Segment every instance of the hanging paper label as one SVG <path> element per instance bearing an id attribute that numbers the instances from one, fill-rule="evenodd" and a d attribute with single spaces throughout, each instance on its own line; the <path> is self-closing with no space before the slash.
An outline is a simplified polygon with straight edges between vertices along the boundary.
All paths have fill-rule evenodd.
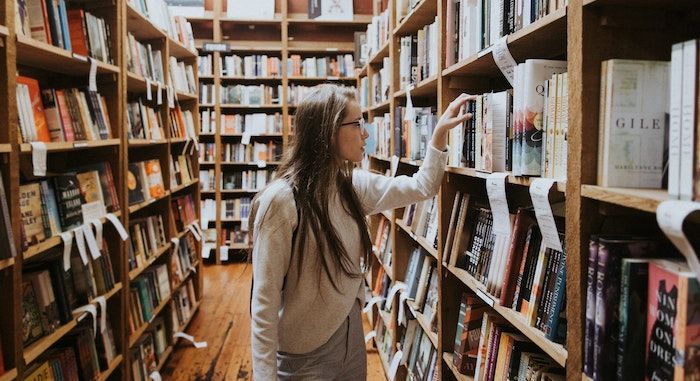
<path id="1" fill-rule="evenodd" d="M 100 296 L 93 299 L 93 302 L 98 304 L 100 307 L 100 332 L 105 332 L 106 328 L 106 321 L 107 313 L 106 304 L 106 300 L 104 296 Z"/>
<path id="2" fill-rule="evenodd" d="M 366 305 L 363 309 L 363 313 L 368 313 L 372 308 L 372 306 L 380 302 L 381 302 L 382 298 L 381 296 L 376 296 L 374 297 L 373 297 L 368 301 Z"/>
<path id="3" fill-rule="evenodd" d="M 494 307 L 494 300 L 487 294 L 481 290 L 477 288 L 476 292 L 477 296 L 489 305 L 489 306 Z"/>
<path id="4" fill-rule="evenodd" d="M 146 78 L 146 99 L 150 101 L 152 100 L 152 92 L 151 83 L 150 79 Z"/>
<path id="5" fill-rule="evenodd" d="M 502 234 L 506 236 L 510 236 L 511 229 L 510 224 L 510 218 L 506 195 L 505 185 L 508 174 L 501 172 L 489 174 L 486 180 L 486 185 L 489 202 L 493 218 L 493 233 Z"/>
<path id="6" fill-rule="evenodd" d="M 394 155 L 392 155 L 390 165 L 391 170 L 390 173 L 390 177 L 395 177 L 398 168 L 399 160 L 400 160 L 398 156 Z"/>
<path id="7" fill-rule="evenodd" d="M 162 105 L 162 85 L 159 81 L 158 83 L 157 90 L 157 105 Z"/>
<path id="8" fill-rule="evenodd" d="M 241 231 L 244 232 L 248 232 L 249 230 L 249 226 L 248 228 L 249 223 L 249 219 L 247 218 L 241 218 Z"/>
<path id="9" fill-rule="evenodd" d="M 96 62 L 93 58 L 89 58 L 90 63 L 89 78 L 89 82 L 88 87 L 89 91 L 97 92 L 96 79 L 97 67 Z"/>
<path id="10" fill-rule="evenodd" d="M 172 336 L 175 338 L 182 338 L 190 342 L 194 345 L 195 348 L 203 348 L 207 347 L 207 341 L 197 342 L 194 337 L 183 332 L 177 332 Z"/>
<path id="11" fill-rule="evenodd" d="M 86 56 L 74 53 L 72 53 L 72 57 L 76 59 L 84 62 L 88 62 L 88 57 Z"/>
<path id="12" fill-rule="evenodd" d="M 544 246 L 562 252 L 562 244 L 557 229 L 549 200 L 549 193 L 551 188 L 555 182 L 553 179 L 543 178 L 537 178 L 532 181 L 529 189 L 538 224 L 540 229 Z"/>
<path id="13" fill-rule="evenodd" d="M 68 271 L 71 267 L 70 256 L 72 249 L 73 234 L 70 230 L 62 233 L 60 235 L 62 239 L 64 248 L 63 253 L 63 267 L 64 271 Z"/>
<path id="14" fill-rule="evenodd" d="M 104 216 L 113 224 L 123 242 L 124 241 L 126 241 L 128 237 L 128 234 L 120 220 L 113 214 L 109 213 Z"/>
<path id="15" fill-rule="evenodd" d="M 246 145 L 250 144 L 251 137 L 251 133 L 249 129 L 245 131 L 244 131 L 242 135 L 242 137 L 241 144 Z"/>
<path id="16" fill-rule="evenodd" d="M 103 247 L 103 224 L 101 220 L 97 219 L 91 222 L 92 224 L 95 228 L 95 236 L 96 242 L 98 247 L 101 248 Z"/>
<path id="17" fill-rule="evenodd" d="M 373 338 L 376 337 L 376 332 L 374 329 L 367 334 L 366 335 L 364 339 L 366 344 L 367 343 Z"/>
<path id="18" fill-rule="evenodd" d="M 514 80 L 514 70 L 516 65 L 517 65 L 510 52 L 507 45 L 507 36 L 503 36 L 502 38 L 497 41 L 494 45 L 493 50 L 493 56 L 494 60 L 506 79 L 507 79 L 512 87 Z"/>
<path id="19" fill-rule="evenodd" d="M 192 234 L 197 241 L 201 241 L 201 237 L 199 233 L 197 232 L 196 228 L 194 228 L 191 224 L 190 226 L 189 224 L 188 229 Z"/>
<path id="20" fill-rule="evenodd" d="M 95 261 L 97 259 L 102 255 L 97 245 L 95 237 L 90 224 L 86 224 L 82 226 L 82 230 L 90 252 L 91 256 Z"/>
<path id="21" fill-rule="evenodd" d="M 93 338 L 95 337 L 97 330 L 97 313 L 95 305 L 88 304 L 78 308 L 73 311 L 74 314 L 84 314 L 76 318 L 78 322 L 82 321 L 88 314 L 92 315 L 93 325 Z"/>
<path id="22" fill-rule="evenodd" d="M 402 358 L 404 353 L 400 350 L 398 350 L 394 355 L 390 364 L 388 373 L 389 375 L 389 380 L 394 381 L 395 380 L 396 374 Z"/>
<path id="23" fill-rule="evenodd" d="M 656 211 L 657 221 L 661 229 L 678 250 L 684 255 L 689 266 L 693 272 L 695 272 L 697 277 L 700 278 L 700 261 L 695 250 L 687 238 L 683 230 L 683 223 L 687 216 L 693 212 L 700 210 L 700 203 L 696 202 L 675 200 L 667 200 L 659 204 Z"/>
<path id="24" fill-rule="evenodd" d="M 229 247 L 224 245 L 220 247 L 220 260 L 223 261 L 228 261 L 229 259 Z"/>
<path id="25" fill-rule="evenodd" d="M 47 164 L 47 147 L 45 142 L 31 142 L 32 152 L 33 176 L 46 176 Z"/>
<path id="26" fill-rule="evenodd" d="M 154 381 L 162 381 L 162 378 L 159 372 L 157 370 L 152 372 L 149 375 L 150 379 Z"/>
<path id="27" fill-rule="evenodd" d="M 179 238 L 175 237 L 170 239 L 173 245 L 173 252 L 177 252 L 179 248 L 180 241 Z"/>
<path id="28" fill-rule="evenodd" d="M 266 161 L 262 160 L 258 160 L 257 163 L 257 167 L 260 168 L 265 168 L 267 166 Z"/>
<path id="29" fill-rule="evenodd" d="M 393 304 L 393 299 L 397 292 L 402 291 L 406 289 L 406 284 L 402 282 L 396 282 L 392 288 L 390 290 L 388 294 L 386 303 L 388 304 L 387 309 L 391 308 Z"/>
<path id="30" fill-rule="evenodd" d="M 406 319 L 405 308 L 406 302 L 408 299 L 408 293 L 406 292 L 401 292 L 399 298 L 399 304 L 398 321 L 401 323 L 406 324 Z"/>
<path id="31" fill-rule="evenodd" d="M 202 249 L 201 256 L 203 259 L 207 259 L 210 257 L 210 253 L 213 248 L 214 248 L 214 244 L 208 243 L 206 243 L 202 245 Z"/>
<path id="32" fill-rule="evenodd" d="M 84 265 L 87 265 L 88 261 L 87 253 L 85 245 L 85 239 L 84 237 L 82 228 L 79 227 L 74 230 L 75 235 L 75 239 L 81 259 Z"/>
<path id="33" fill-rule="evenodd" d="M 173 108 L 175 107 L 175 103 L 173 93 L 172 87 L 168 86 L 166 88 L 168 102 L 168 106 L 169 108 Z"/>

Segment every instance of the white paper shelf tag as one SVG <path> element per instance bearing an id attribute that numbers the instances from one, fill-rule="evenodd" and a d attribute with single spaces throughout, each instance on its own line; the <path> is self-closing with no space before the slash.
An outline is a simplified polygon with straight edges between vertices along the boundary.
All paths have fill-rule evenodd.
<path id="1" fill-rule="evenodd" d="M 97 68 L 97 64 L 95 60 L 91 57 L 89 57 L 90 68 L 89 73 L 89 81 L 88 85 L 89 91 L 93 91 L 96 92 L 97 90 L 96 80 Z"/>
<path id="2" fill-rule="evenodd" d="M 70 256 L 72 250 L 73 234 L 70 230 L 62 233 L 60 235 L 62 239 L 64 248 L 63 253 L 63 267 L 64 271 L 68 271 L 71 267 Z"/>
<path id="3" fill-rule="evenodd" d="M 387 297 L 388 309 L 392 307 L 393 303 L 394 296 L 395 296 L 397 292 L 405 290 L 407 286 L 405 283 L 401 282 L 396 282 L 392 288 L 390 290 Z"/>
<path id="4" fill-rule="evenodd" d="M 97 330 L 97 313 L 96 306 L 91 304 L 87 304 L 78 308 L 73 311 L 74 314 L 83 314 L 77 318 L 78 322 L 82 321 L 88 314 L 92 315 L 93 325 L 93 338 L 95 337 Z"/>
<path id="5" fill-rule="evenodd" d="M 32 148 L 32 154 L 33 176 L 46 176 L 47 164 L 47 147 L 45 142 L 31 142 L 30 144 Z"/>
<path id="6" fill-rule="evenodd" d="M 508 174 L 501 172 L 498 172 L 487 175 L 486 184 L 487 192 L 493 218 L 493 233 L 501 234 L 509 238 L 511 231 L 509 210 L 507 202 L 505 185 Z"/>
<path id="7" fill-rule="evenodd" d="M 390 364 L 388 374 L 391 381 L 395 381 L 397 371 L 400 364 L 403 356 L 403 352 L 399 349 L 394 355 Z"/>
<path id="8" fill-rule="evenodd" d="M 109 213 L 104 216 L 113 224 L 123 242 L 127 240 L 129 236 L 123 225 L 119 219 L 113 214 Z"/>
<path id="9" fill-rule="evenodd" d="M 157 105 L 162 105 L 162 85 L 159 81 L 158 83 L 157 90 Z"/>
<path id="10" fill-rule="evenodd" d="M 183 332 L 177 332 L 172 336 L 175 338 L 182 338 L 190 342 L 194 345 L 194 347 L 198 349 L 207 347 L 207 342 L 205 341 L 200 342 L 196 341 L 194 337 L 190 335 Z"/>
<path id="11" fill-rule="evenodd" d="M 517 65 L 508 48 L 507 43 L 507 36 L 504 36 L 496 42 L 493 47 L 493 56 L 494 60 L 506 79 L 507 79 L 512 87 L 514 80 L 514 74 L 515 66 Z"/>
<path id="12" fill-rule="evenodd" d="M 162 381 L 162 378 L 159 372 L 157 371 L 158 370 L 154 371 L 149 374 L 149 378 L 154 381 Z"/>
<path id="13" fill-rule="evenodd" d="M 700 261 L 696 252 L 683 231 L 683 223 L 688 215 L 696 211 L 700 210 L 700 203 L 691 201 L 671 200 L 667 200 L 659 204 L 656 211 L 657 221 L 661 229 L 669 239 L 684 256 L 691 270 L 696 273 L 696 277 L 700 278 Z"/>
<path id="14" fill-rule="evenodd" d="M 91 222 L 95 229 L 95 236 L 96 242 L 98 247 L 101 248 L 103 247 L 103 224 L 101 220 L 97 219 Z"/>
<path id="15" fill-rule="evenodd" d="M 554 179 L 542 178 L 537 178 L 532 181 L 529 190 L 533 204 L 537 220 L 542 236 L 542 243 L 547 247 L 560 251 L 563 249 L 549 201 L 549 192 L 555 181 Z"/>
<path id="16" fill-rule="evenodd" d="M 192 234 L 194 238 L 198 241 L 201 241 L 201 236 L 197 230 L 193 225 L 189 225 L 188 228 L 188 229 Z"/>
<path id="17" fill-rule="evenodd" d="M 366 344 L 367 343 L 373 338 L 376 337 L 376 332 L 374 329 L 367 334 L 366 335 L 364 339 Z"/>
<path id="18" fill-rule="evenodd" d="M 150 79 L 146 78 L 146 99 L 150 101 L 152 100 L 152 88 Z"/>
<path id="19" fill-rule="evenodd" d="M 95 237 L 90 224 L 83 224 L 82 228 L 83 234 L 87 243 L 91 256 L 94 260 L 98 259 L 101 255 L 100 249 L 97 245 Z"/>
<path id="20" fill-rule="evenodd" d="M 390 175 L 390 177 L 395 177 L 397 172 L 399 161 L 400 160 L 398 156 L 394 155 L 392 155 L 390 165 L 391 170 Z"/>
<path id="21" fill-rule="evenodd" d="M 251 140 L 251 134 L 250 129 L 247 129 L 247 130 L 243 132 L 241 142 L 241 144 L 245 145 L 249 145 Z"/>
<path id="22" fill-rule="evenodd" d="M 365 313 L 367 313 L 372 310 L 372 306 L 380 302 L 381 302 L 382 298 L 381 296 L 374 296 L 369 300 L 363 309 L 364 314 Z"/>
<path id="23" fill-rule="evenodd" d="M 78 248 L 79 254 L 82 261 L 83 265 L 87 265 L 88 261 L 87 252 L 85 245 L 85 239 L 82 228 L 78 227 L 78 228 L 74 229 L 76 245 Z"/>
<path id="24" fill-rule="evenodd" d="M 106 308 L 106 300 L 104 296 L 99 296 L 94 299 L 93 302 L 100 306 L 100 332 L 105 332 L 106 328 L 107 311 Z"/>
<path id="25" fill-rule="evenodd" d="M 224 245 L 220 247 L 220 260 L 223 261 L 228 261 L 229 259 L 229 247 L 225 245 Z"/>

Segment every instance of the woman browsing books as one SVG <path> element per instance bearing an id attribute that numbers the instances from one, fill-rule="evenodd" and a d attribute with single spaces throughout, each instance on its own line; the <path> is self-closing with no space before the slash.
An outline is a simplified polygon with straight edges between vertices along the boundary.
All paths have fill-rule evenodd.
<path id="1" fill-rule="evenodd" d="M 362 278 L 371 253 L 371 243 L 365 216 L 409 205 L 433 197 L 439 189 L 447 159 L 446 144 L 448 131 L 472 117 L 459 111 L 473 97 L 463 94 L 453 101 L 437 123 L 431 142 L 431 146 L 419 171 L 413 176 L 388 177 L 353 168 L 353 164 L 363 160 L 365 140 L 368 136 L 359 105 L 352 90 L 333 85 L 320 85 L 313 89 L 299 105 L 295 115 L 296 133 L 291 148 L 278 171 L 278 177 L 255 197 L 250 221 L 253 237 L 252 344 L 254 376 L 256 380 L 357 380 L 366 378 L 366 355 L 360 314 L 363 297 Z"/>

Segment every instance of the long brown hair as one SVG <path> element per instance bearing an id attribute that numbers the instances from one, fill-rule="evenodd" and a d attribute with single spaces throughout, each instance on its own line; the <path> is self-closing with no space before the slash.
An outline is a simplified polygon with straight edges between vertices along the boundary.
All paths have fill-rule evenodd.
<path id="1" fill-rule="evenodd" d="M 340 292 L 336 278 L 342 273 L 353 278 L 359 277 L 363 274 L 355 270 L 354 262 L 330 220 L 329 209 L 330 198 L 336 188 L 344 209 L 358 224 L 365 268 L 368 264 L 371 245 L 367 223 L 358 197 L 352 185 L 352 164 L 339 161 L 336 156 L 337 148 L 336 138 L 341 124 L 346 115 L 348 103 L 355 100 L 354 90 L 330 84 L 323 84 L 315 87 L 298 105 L 294 118 L 295 133 L 278 172 L 278 177 L 289 184 L 294 191 L 299 218 L 296 235 L 296 243 L 293 249 L 300 268 L 306 253 L 306 236 L 314 234 L 319 261 L 318 272 L 325 271 L 336 290 Z"/>

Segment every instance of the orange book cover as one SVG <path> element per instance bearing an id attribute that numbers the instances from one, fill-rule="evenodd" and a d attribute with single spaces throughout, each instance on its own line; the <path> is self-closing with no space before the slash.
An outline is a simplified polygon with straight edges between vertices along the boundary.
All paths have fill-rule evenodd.
<path id="1" fill-rule="evenodd" d="M 86 34 L 84 19 L 84 11 L 81 9 L 68 9 L 68 22 L 71 41 L 71 47 L 73 52 L 88 57 L 88 44 Z"/>
<path id="2" fill-rule="evenodd" d="M 35 129 L 37 138 L 36 141 L 49 142 L 51 141 L 47 123 L 44 112 L 39 83 L 36 79 L 22 76 L 17 76 L 16 80 L 18 84 L 23 84 L 28 86 L 32 110 L 35 121 Z"/>
<path id="3" fill-rule="evenodd" d="M 145 163 L 146 172 L 148 179 L 148 186 L 150 194 L 152 198 L 156 198 L 165 195 L 164 185 L 159 160 L 155 159 L 154 160 L 150 160 Z"/>

